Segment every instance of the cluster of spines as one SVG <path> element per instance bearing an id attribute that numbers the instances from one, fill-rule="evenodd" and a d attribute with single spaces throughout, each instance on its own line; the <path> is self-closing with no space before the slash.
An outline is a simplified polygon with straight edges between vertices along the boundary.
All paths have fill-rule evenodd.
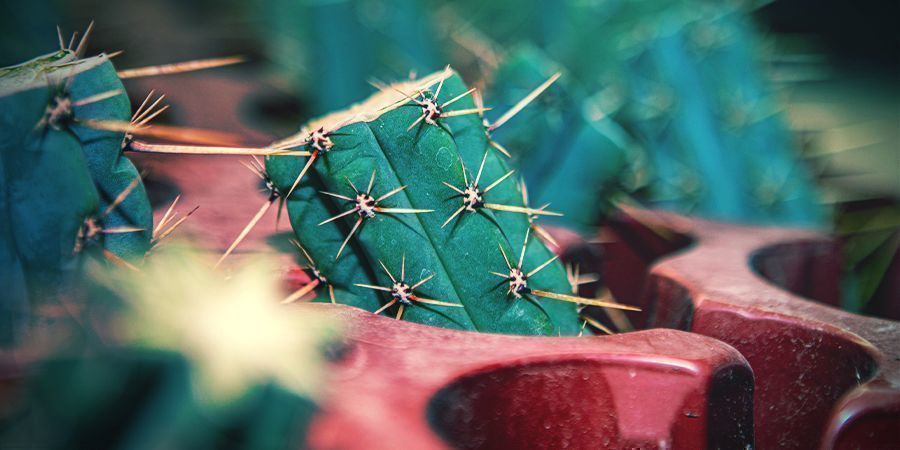
<path id="1" fill-rule="evenodd" d="M 100 131 L 123 133 L 121 147 L 123 151 L 145 151 L 164 152 L 170 146 L 149 144 L 135 139 L 135 134 L 172 140 L 205 144 L 226 142 L 236 139 L 232 134 L 205 130 L 151 125 L 151 121 L 167 109 L 169 105 L 162 105 L 165 95 L 154 98 L 154 91 L 150 92 L 128 121 L 105 120 L 77 117 L 75 112 L 77 108 L 100 103 L 125 94 L 121 88 L 97 93 L 85 98 L 72 98 L 69 92 L 78 73 L 74 73 L 49 86 L 53 94 L 43 116 L 32 131 L 38 132 L 47 127 L 58 131 L 74 126 L 80 126 Z M 77 254 L 91 247 L 97 247 L 105 258 L 117 265 L 137 271 L 135 264 L 101 245 L 102 236 L 117 234 L 149 232 L 149 252 L 181 225 L 197 208 L 180 217 L 174 210 L 179 198 L 175 199 L 158 224 L 150 230 L 132 226 L 104 226 L 104 222 L 141 184 L 141 177 L 138 173 L 104 208 L 86 216 L 77 232 L 73 253 Z M 242 61 L 242 57 L 225 57 L 121 70 L 115 72 L 119 79 L 126 79 L 194 71 L 238 63 Z M 92 21 L 79 39 L 79 32 L 74 32 L 66 44 L 61 28 L 57 27 L 60 55 L 71 55 L 77 60 L 84 57 L 94 25 Z M 105 56 L 111 59 L 122 52 L 114 52 Z"/>

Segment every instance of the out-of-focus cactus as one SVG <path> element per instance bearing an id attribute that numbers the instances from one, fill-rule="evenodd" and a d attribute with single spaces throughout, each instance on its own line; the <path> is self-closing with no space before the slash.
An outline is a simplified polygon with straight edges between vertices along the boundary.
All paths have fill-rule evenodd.
<path id="1" fill-rule="evenodd" d="M 308 93 L 315 113 L 323 113 L 346 107 L 369 93 L 371 77 L 390 78 L 407 74 L 410 70 L 422 72 L 438 68 L 437 46 L 427 13 L 428 8 L 417 0 L 367 1 L 354 1 L 278 0 L 264 3 L 263 19 L 268 54 L 301 93 Z"/>
<path id="2" fill-rule="evenodd" d="M 550 204 L 551 209 L 564 213 L 562 217 L 549 219 L 583 231 L 592 228 L 609 208 L 612 196 L 628 181 L 627 176 L 643 155 L 624 130 L 582 91 L 563 74 L 562 79 L 553 85 L 515 120 L 495 133 L 494 138 L 510 151 L 515 162 L 521 169 L 529 188 L 530 202 L 536 205 Z M 534 46 L 523 45 L 507 55 L 493 75 L 487 99 L 501 111 L 513 105 L 538 83 L 560 69 Z M 492 111 L 486 115 L 496 121 L 500 116 Z"/>
<path id="3" fill-rule="evenodd" d="M 612 117 L 644 149 L 646 158 L 628 171 L 640 176 L 624 185 L 649 204 L 729 220 L 819 225 L 824 218 L 810 173 L 793 150 L 792 139 L 779 112 L 778 101 L 768 89 L 755 57 L 756 39 L 743 7 L 699 0 L 635 1 L 622 2 L 552 3 L 535 1 L 529 6 L 498 1 L 479 9 L 464 3 L 458 6 L 459 14 L 499 42 L 533 41 L 537 43 L 565 71 L 567 81 L 583 91 L 578 109 L 595 112 L 602 123 Z M 520 66 L 521 55 L 515 55 L 494 75 L 493 84 L 505 92 L 510 67 Z M 516 11 L 542 11 L 538 14 L 520 14 Z M 559 207 L 556 198 L 543 198 Z M 542 149 L 547 155 L 556 153 L 549 148 Z M 510 144 L 510 151 L 515 155 L 515 146 Z M 614 167 L 619 158 L 611 157 Z M 537 107 L 530 113 L 541 114 Z"/>
<path id="4" fill-rule="evenodd" d="M 81 49 L 64 48 L 19 65 L 0 69 L 0 210 L 5 217 L 0 223 L 0 285 L 4 285 L 4 338 L 8 339 L 23 318 L 26 300 L 59 295 L 67 289 L 65 281 L 80 264 L 79 257 L 84 251 L 96 248 L 113 258 L 125 260 L 140 258 L 149 249 L 152 231 L 151 209 L 137 170 L 122 154 L 123 132 L 97 130 L 86 124 L 92 121 L 130 122 L 130 104 L 114 68 L 106 55 L 81 59 Z"/>
<path id="5" fill-rule="evenodd" d="M 324 313 L 279 305 L 278 281 L 271 276 L 275 266 L 267 261 L 256 261 L 225 276 L 211 269 L 211 261 L 176 246 L 160 250 L 137 272 L 96 267 L 91 271 L 104 287 L 96 289 L 91 304 L 82 309 L 72 333 L 83 339 L 69 339 L 63 353 L 50 355 L 28 369 L 33 376 L 28 380 L 20 403 L 11 401 L 0 415 L 0 446 L 30 445 L 45 448 L 303 448 L 304 435 L 326 380 L 326 350 L 336 344 L 340 326 Z"/>
<path id="6" fill-rule="evenodd" d="M 490 144 L 490 137 L 474 103 L 461 79 L 450 68 L 419 80 L 382 87 L 382 91 L 352 108 L 311 121 L 300 134 L 273 144 L 274 149 L 305 148 L 312 155 L 307 159 L 288 156 L 268 156 L 266 167 L 274 192 L 287 197 L 287 209 L 297 238 L 315 271 L 316 284 L 328 284 L 336 300 L 379 312 L 390 307 L 409 320 L 446 327 L 521 334 L 578 334 L 579 324 L 575 302 L 593 302 L 557 293 L 571 290 L 564 269 L 538 239 L 527 239 L 533 215 L 553 214 L 544 210 L 524 207 L 520 190 L 500 151 Z M 541 297 L 565 301 L 545 301 Z"/>

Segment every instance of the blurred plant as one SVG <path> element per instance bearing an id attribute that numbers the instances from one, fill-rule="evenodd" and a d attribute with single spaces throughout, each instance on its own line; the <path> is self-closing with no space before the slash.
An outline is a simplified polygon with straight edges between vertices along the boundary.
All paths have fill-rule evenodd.
<path id="1" fill-rule="evenodd" d="M 485 21 L 484 33 L 502 42 L 537 41 L 557 60 L 575 94 L 569 94 L 568 121 L 582 114 L 606 133 L 607 138 L 594 145 L 614 169 L 605 171 L 592 164 L 588 155 L 578 155 L 584 170 L 597 174 L 593 182 L 583 184 L 608 187 L 594 195 L 594 204 L 603 205 L 615 198 L 617 189 L 642 199 L 646 204 L 727 220 L 820 225 L 824 215 L 810 174 L 795 153 L 790 134 L 780 118 L 778 103 L 767 89 L 754 57 L 755 39 L 743 7 L 703 1 L 638 1 L 552 4 L 535 3 L 531 8 L 516 4 L 516 11 L 533 11 L 529 17 L 510 12 L 511 5 L 497 1 L 473 14 L 458 13 L 476 26 Z M 500 60 L 499 69 L 489 75 L 501 99 L 531 63 L 535 72 L 553 63 L 546 57 L 536 59 L 534 50 L 520 48 Z M 552 134 L 508 145 L 514 156 L 519 148 L 541 148 L 544 164 L 536 163 L 530 181 L 540 187 L 535 171 L 548 178 L 546 185 L 559 184 L 547 163 L 564 165 L 565 157 L 557 158 L 561 140 Z M 541 192 L 537 187 L 537 197 L 556 206 L 569 217 L 576 208 L 563 207 L 564 196 Z M 549 102 L 531 111 L 531 116 L 547 118 L 559 114 Z M 630 166 L 619 180 L 609 179 L 623 161 Z M 637 151 L 629 141 L 629 134 L 640 147 Z M 475 7 L 462 4 L 460 12 Z M 529 121 L 523 120 L 518 127 L 526 127 Z"/>
<path id="2" fill-rule="evenodd" d="M 428 17 L 428 6 L 416 0 L 360 1 L 279 0 L 262 2 L 263 34 L 268 56 L 288 78 L 297 92 L 309 93 L 313 106 L 313 114 L 321 114 L 347 106 L 370 93 L 369 79 L 394 78 L 400 74 L 431 71 L 437 68 L 441 60 Z"/>
<path id="3" fill-rule="evenodd" d="M 49 356 L 28 370 L 34 375 L 27 383 L 23 404 L 0 416 L 0 442 L 7 446 L 22 442 L 47 448 L 292 448 L 303 446 L 303 435 L 325 381 L 325 349 L 335 343 L 340 326 L 325 313 L 277 305 L 279 294 L 270 261 L 260 260 L 236 270 L 229 278 L 212 270 L 212 263 L 191 250 L 170 246 L 153 255 L 139 273 L 120 269 L 112 272 L 94 265 L 92 272 L 102 287 L 77 322 L 89 328 L 83 345 L 69 344 L 66 352 Z"/>
<path id="4" fill-rule="evenodd" d="M 175 140 L 214 142 L 230 138 L 227 134 L 162 126 L 150 126 L 150 122 L 168 107 L 159 105 L 164 96 L 154 99 L 152 91 L 133 115 L 121 79 L 190 71 L 236 63 L 240 58 L 224 58 L 116 71 L 107 54 L 85 57 L 93 22 L 78 40 L 76 32 L 67 42 L 58 28 L 59 50 L 17 65 L 0 69 L 0 209 L 7 219 L 0 223 L 0 283 L 7 293 L 0 303 L 0 343 L 12 342 L 26 332 L 34 307 L 61 297 L 75 296 L 83 255 L 97 254 L 118 265 L 135 268 L 147 251 L 180 224 L 168 213 L 162 224 L 154 228 L 151 207 L 138 171 L 123 152 L 136 149 L 135 134 Z"/>
<path id="5" fill-rule="evenodd" d="M 842 305 L 845 309 L 856 312 L 870 311 L 870 303 L 888 276 L 890 267 L 894 264 L 900 249 L 900 208 L 893 206 L 859 208 L 839 213 L 836 228 L 837 235 L 843 238 L 844 278 L 842 286 Z M 896 305 L 891 312 L 892 293 L 888 292 L 884 294 L 884 305 L 871 305 L 875 307 L 875 312 L 885 315 L 896 314 Z"/>

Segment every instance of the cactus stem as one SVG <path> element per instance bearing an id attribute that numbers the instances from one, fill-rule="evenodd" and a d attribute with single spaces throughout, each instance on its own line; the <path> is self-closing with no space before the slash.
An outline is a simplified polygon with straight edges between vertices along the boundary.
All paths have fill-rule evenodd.
<path id="1" fill-rule="evenodd" d="M 440 127 L 449 133 L 449 131 L 438 122 L 439 119 L 459 116 L 471 114 L 480 114 L 491 108 L 475 108 L 444 112 L 445 108 L 475 91 L 475 87 L 443 103 L 438 103 L 439 95 L 446 77 L 442 77 L 433 96 L 426 95 L 425 91 L 419 89 L 418 94 L 422 99 L 415 98 L 405 93 L 394 87 L 392 88 L 412 102 L 412 105 L 407 104 L 406 106 L 417 106 L 422 108 L 422 115 L 418 117 L 415 121 L 408 126 L 407 131 L 411 130 L 423 121 L 428 124 Z M 450 70 L 448 65 L 446 70 Z"/>
<path id="2" fill-rule="evenodd" d="M 90 242 L 99 234 L 120 234 L 144 231 L 144 228 L 124 226 L 111 228 L 103 228 L 98 224 L 121 204 L 128 196 L 140 183 L 141 178 L 138 176 L 133 179 L 99 215 L 86 217 L 78 231 L 75 242 L 74 251 L 76 253 L 80 252 L 86 244 Z"/>
<path id="3" fill-rule="evenodd" d="M 291 294 L 280 302 L 282 304 L 288 304 L 298 300 L 302 298 L 307 294 L 311 292 L 320 284 L 319 280 L 314 278 L 313 280 Z"/>
<path id="4" fill-rule="evenodd" d="M 244 62 L 246 59 L 242 56 L 227 57 L 195 60 L 176 63 L 121 70 L 116 73 L 120 79 L 126 79 L 189 72 L 232 65 Z"/>

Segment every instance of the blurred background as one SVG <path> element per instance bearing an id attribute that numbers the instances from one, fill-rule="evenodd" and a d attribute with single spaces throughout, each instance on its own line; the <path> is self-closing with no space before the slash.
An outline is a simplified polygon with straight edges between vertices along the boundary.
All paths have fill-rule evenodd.
<path id="1" fill-rule="evenodd" d="M 395 80 L 431 72 L 451 63 L 471 85 L 479 87 L 495 118 L 558 69 L 564 76 L 543 96 L 496 134 L 528 183 L 532 205 L 548 204 L 567 215 L 558 223 L 585 234 L 597 228 L 616 204 L 637 204 L 711 218 L 749 223 L 813 227 L 837 234 L 845 243 L 843 308 L 853 311 L 897 315 L 889 306 L 898 295 L 898 248 L 900 244 L 900 42 L 897 1 L 780 0 L 774 1 L 629 0 L 531 1 L 297 0 L 106 1 L 90 0 L 41 1 L 11 0 L 0 5 L 0 65 L 15 64 L 57 48 L 56 25 L 67 35 L 96 21 L 90 52 L 125 51 L 114 62 L 124 68 L 235 54 L 248 57 L 246 64 L 223 69 L 126 83 L 133 102 L 139 102 L 152 87 L 167 94 L 171 109 L 158 122 L 239 131 L 250 144 L 263 144 L 297 130 L 308 119 L 362 99 L 375 90 L 369 82 Z M 150 173 L 148 182 L 160 205 L 175 195 Z"/>

